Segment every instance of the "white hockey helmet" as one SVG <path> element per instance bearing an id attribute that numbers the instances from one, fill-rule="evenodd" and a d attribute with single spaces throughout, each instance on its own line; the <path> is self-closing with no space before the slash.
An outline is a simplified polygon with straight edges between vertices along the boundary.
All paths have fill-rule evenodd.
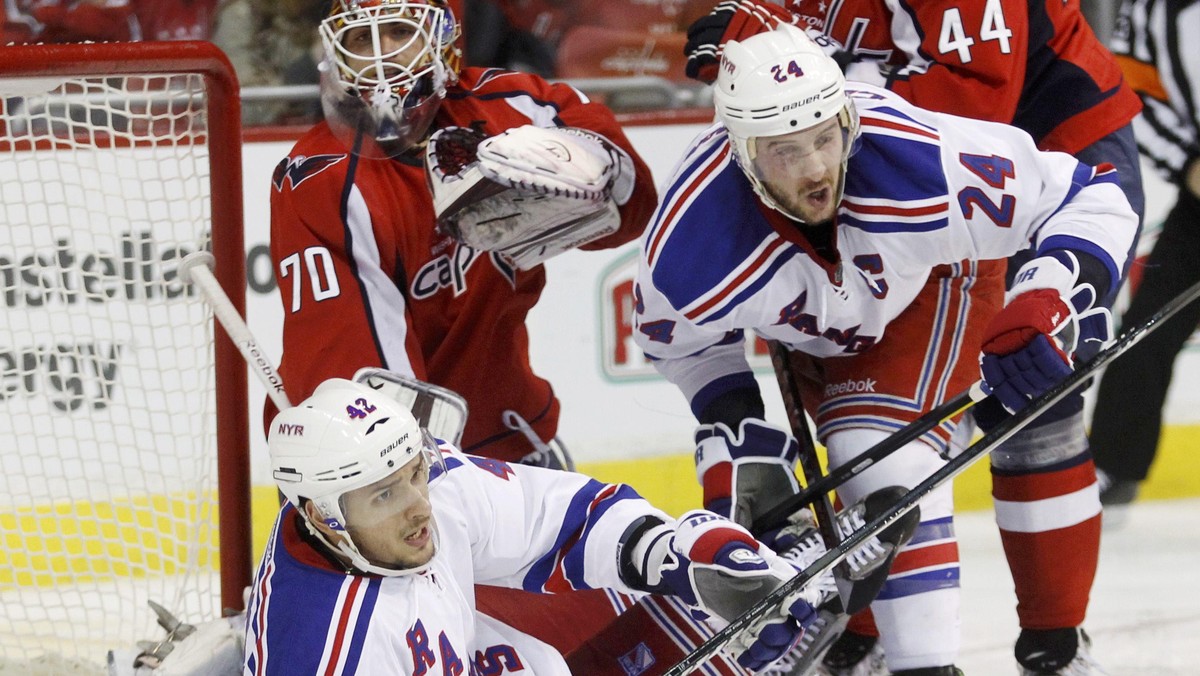
<path id="1" fill-rule="evenodd" d="M 364 384 L 342 379 L 331 379 L 322 383 L 309 398 L 297 406 L 281 411 L 272 422 L 268 436 L 268 447 L 274 479 L 280 491 L 300 512 L 312 533 L 333 550 L 341 552 L 360 570 L 389 576 L 417 572 L 425 567 L 397 569 L 369 562 L 354 542 L 348 530 L 343 497 L 348 493 L 385 479 L 410 463 L 419 462 L 429 469 L 429 477 L 441 476 L 446 471 L 435 441 L 419 425 L 410 411 L 393 399 Z M 325 525 L 343 537 L 337 546 L 332 543 L 311 523 L 303 506 L 305 500 L 311 500 Z M 430 523 L 436 553 L 436 529 Z"/>
<path id="2" fill-rule="evenodd" d="M 319 27 L 326 54 L 322 69 L 322 106 L 333 130 L 354 151 L 367 157 L 396 156 L 423 141 L 446 93 L 446 86 L 457 81 L 462 52 L 455 44 L 461 30 L 446 0 L 333 0 L 330 12 Z"/>
<path id="3" fill-rule="evenodd" d="M 843 133 L 842 169 L 834 202 L 840 201 L 844 187 L 846 162 L 853 151 L 860 131 L 857 111 L 845 91 L 845 78 L 839 66 L 800 28 L 785 24 L 772 31 L 751 36 L 743 41 L 731 41 L 725 45 L 713 94 L 716 113 L 728 132 L 736 160 L 757 193 L 767 205 L 793 218 L 798 218 L 782 207 L 766 188 L 754 165 L 756 138 L 784 135 L 814 127 L 831 119 L 838 119 Z"/>

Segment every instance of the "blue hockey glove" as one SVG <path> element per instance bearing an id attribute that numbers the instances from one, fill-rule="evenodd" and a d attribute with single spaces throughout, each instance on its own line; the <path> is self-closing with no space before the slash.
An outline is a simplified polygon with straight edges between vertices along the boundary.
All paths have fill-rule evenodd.
<path id="1" fill-rule="evenodd" d="M 694 609 L 692 613 L 718 630 L 795 575 L 795 569 L 785 560 L 757 541 L 743 528 L 711 512 L 696 510 L 685 514 L 674 524 L 661 524 L 645 532 L 631 547 L 632 578 L 638 580 L 630 586 L 676 596 Z M 805 628 L 817 618 L 816 608 L 836 594 L 829 584 L 813 584 L 806 587 L 751 625 L 729 648 L 737 655 L 738 664 L 756 672 L 784 654 L 802 637 Z"/>
<path id="2" fill-rule="evenodd" d="M 703 488 L 703 503 L 706 509 L 727 517 L 747 528 L 753 520 L 789 496 L 800 491 L 794 468 L 798 458 L 798 443 L 789 432 L 759 419 L 747 418 L 740 423 L 736 435 L 726 424 L 699 425 L 695 434 L 696 448 L 695 457 L 697 478 Z M 778 551 L 772 537 L 763 536 L 764 541 Z"/>

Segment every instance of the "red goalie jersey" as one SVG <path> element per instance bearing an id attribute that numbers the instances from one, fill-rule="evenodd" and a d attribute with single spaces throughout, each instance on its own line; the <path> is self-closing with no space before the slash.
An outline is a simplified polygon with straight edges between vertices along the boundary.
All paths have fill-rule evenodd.
<path id="1" fill-rule="evenodd" d="M 954 0 L 785 0 L 785 7 L 800 17 L 799 25 L 825 33 L 862 58 L 882 59 L 895 68 L 887 78 L 875 81 L 921 107 L 969 117 L 1012 124 L 1030 133 L 1041 148 L 1075 153 L 1130 122 L 1141 107 L 1113 58 L 1087 24 L 1077 0 L 977 0 L 971 3 Z"/>
<path id="2" fill-rule="evenodd" d="M 361 367 L 382 366 L 454 390 L 467 399 L 470 413 L 461 446 L 466 452 L 514 461 L 534 450 L 526 439 L 501 422 L 506 409 L 520 414 L 544 441 L 555 437 L 560 406 L 549 383 L 531 371 L 525 320 L 547 281 L 542 265 L 525 272 L 512 268 L 501 256 L 470 248 L 435 230 L 435 215 L 421 151 L 386 161 L 352 155 L 323 122 L 302 137 L 275 171 L 271 201 L 271 249 L 285 313 L 280 373 L 294 402 L 307 397 L 319 383 L 331 377 L 351 377 Z M 599 133 L 625 150 L 634 160 L 636 179 L 633 194 L 620 209 L 622 223 L 616 232 L 581 247 L 586 249 L 613 248 L 639 236 L 657 200 L 649 170 L 635 153 L 610 111 L 568 86 L 513 72 L 466 68 L 441 105 L 434 127 L 474 127 L 489 136 L 523 125 L 580 127 Z"/>

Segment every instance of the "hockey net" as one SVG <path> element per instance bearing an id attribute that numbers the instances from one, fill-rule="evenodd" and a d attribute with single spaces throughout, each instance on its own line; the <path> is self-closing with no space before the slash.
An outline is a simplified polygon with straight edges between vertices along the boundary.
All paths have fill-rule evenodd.
<path id="1" fill-rule="evenodd" d="M 242 609 L 241 592 L 250 576 L 247 438 L 246 369 L 197 293 L 175 275 L 177 259 L 202 247 L 214 251 L 217 277 L 240 311 L 244 303 L 244 254 L 242 249 L 240 129 L 236 79 L 220 50 L 203 42 L 11 46 L 0 49 L 0 339 L 0 673 L 103 673 L 106 651 L 164 635 L 146 601 L 153 599 L 187 623 L 214 619 L 226 608 Z"/>

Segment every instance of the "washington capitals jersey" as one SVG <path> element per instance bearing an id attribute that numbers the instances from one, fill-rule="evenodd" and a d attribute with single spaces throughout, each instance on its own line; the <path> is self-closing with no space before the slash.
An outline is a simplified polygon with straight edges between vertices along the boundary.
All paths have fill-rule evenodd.
<path id="1" fill-rule="evenodd" d="M 532 451 L 525 439 L 502 424 L 502 413 L 510 408 L 522 416 L 545 441 L 555 437 L 559 406 L 549 383 L 533 373 L 529 359 L 525 317 L 539 297 L 546 280 L 543 266 L 524 272 L 513 268 L 499 255 L 473 249 L 436 230 L 434 209 L 422 157 L 370 160 L 349 154 L 324 122 L 302 137 L 275 171 L 271 202 L 271 250 L 284 308 L 282 377 L 295 401 L 308 396 L 325 378 L 350 377 L 360 368 L 381 366 L 455 391 L 466 399 L 470 412 L 462 442 L 465 451 L 514 460 Z M 634 192 L 621 209 L 621 224 L 617 232 L 580 247 L 594 249 L 618 246 L 641 235 L 657 199 L 650 175 L 607 108 L 592 102 L 569 86 L 549 83 L 535 76 L 496 70 L 466 69 L 441 106 L 434 125 L 473 127 L 490 136 L 521 125 L 582 127 L 599 133 L 624 149 L 634 160 L 637 175 Z"/>
<path id="2" fill-rule="evenodd" d="M 1010 123 L 1030 133 L 1042 148 L 1074 153 L 1129 123 L 1141 107 L 1137 97 L 1123 80 L 1120 68 L 1087 24 L 1077 0 L 980 0 L 972 3 L 955 0 L 783 0 L 785 7 L 799 15 L 801 25 L 825 33 L 854 53 L 870 59 L 883 60 L 893 67 L 885 86 L 921 107 L 986 120 Z"/>
<path id="3" fill-rule="evenodd" d="M 294 506 L 284 504 L 254 579 L 247 619 L 244 671 L 245 675 L 358 674 L 373 676 L 440 674 L 570 674 L 562 657 L 549 646 L 476 612 L 474 584 L 485 584 L 545 593 L 604 587 L 632 593 L 619 579 L 617 556 L 620 539 L 631 524 L 646 514 L 670 520 L 626 486 L 601 483 L 578 474 L 510 464 L 465 454 L 443 446 L 447 470 L 432 482 L 430 497 L 439 549 L 425 572 L 389 577 L 348 573 L 315 547 Z"/>
<path id="4" fill-rule="evenodd" d="M 1115 284 L 1136 229 L 1136 218 L 1119 187 L 1115 170 L 1084 165 L 1065 153 L 1038 151 L 1028 134 L 1014 127 L 921 110 L 885 89 L 855 84 L 847 89 L 860 114 L 862 132 L 848 164 L 844 197 L 837 211 L 830 250 L 820 254 L 803 235 L 805 227 L 764 206 L 734 160 L 726 131 L 718 123 L 695 140 L 680 164 L 645 235 L 635 295 L 635 339 L 659 370 L 692 400 L 703 390 L 705 399 L 751 382 L 741 343 L 745 329 L 820 358 L 859 354 L 884 339 L 888 323 L 905 309 L 921 289 L 934 266 L 969 260 L 1001 259 L 1034 244 L 1039 252 L 1058 248 L 1083 251 L 1103 262 Z"/>

